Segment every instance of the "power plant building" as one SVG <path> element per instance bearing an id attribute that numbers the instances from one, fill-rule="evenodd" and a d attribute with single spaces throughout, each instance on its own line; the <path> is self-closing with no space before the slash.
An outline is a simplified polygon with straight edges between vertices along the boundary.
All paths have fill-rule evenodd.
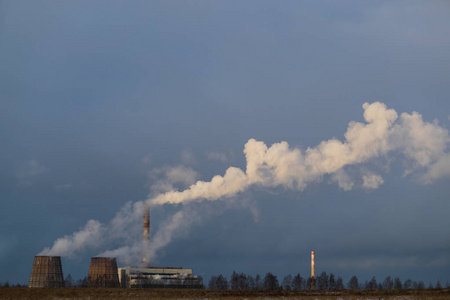
<path id="1" fill-rule="evenodd" d="M 142 267 L 135 267 L 129 266 L 121 268 L 118 268 L 118 275 L 120 283 L 120 287 L 127 288 L 165 288 L 188 289 L 199 289 L 203 288 L 202 278 L 194 275 L 192 269 L 186 269 L 175 267 L 151 267 L 150 262 L 147 256 L 150 244 L 150 211 L 148 207 L 145 207 L 143 217 L 143 252 Z"/>
<path id="2" fill-rule="evenodd" d="M 117 269 L 121 288 L 164 288 L 187 289 L 199 289 L 203 288 L 202 278 L 194 275 L 192 269 L 187 269 L 171 267 L 126 267 Z"/>

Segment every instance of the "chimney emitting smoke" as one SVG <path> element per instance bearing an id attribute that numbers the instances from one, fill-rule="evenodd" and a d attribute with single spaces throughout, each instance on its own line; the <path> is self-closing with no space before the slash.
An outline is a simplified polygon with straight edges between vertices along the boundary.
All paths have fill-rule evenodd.
<path id="1" fill-rule="evenodd" d="M 147 261 L 147 255 L 149 247 L 150 232 L 150 210 L 148 206 L 147 205 L 144 209 L 143 224 L 143 257 L 142 262 L 144 267 L 146 267 L 150 265 L 149 261 Z"/>

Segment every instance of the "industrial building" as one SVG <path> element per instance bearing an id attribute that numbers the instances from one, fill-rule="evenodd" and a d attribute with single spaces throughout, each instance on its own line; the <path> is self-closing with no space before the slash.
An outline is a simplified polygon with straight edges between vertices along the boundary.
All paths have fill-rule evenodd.
<path id="1" fill-rule="evenodd" d="M 189 289 L 199 289 L 203 288 L 203 283 L 201 277 L 193 275 L 192 269 L 188 269 L 169 267 L 164 268 L 162 267 L 126 267 L 117 269 L 121 288 L 166 288 Z"/>
<path id="2" fill-rule="evenodd" d="M 129 266 L 118 269 L 118 274 L 120 285 L 121 287 L 136 288 L 168 288 L 191 289 L 198 289 L 203 288 L 202 278 L 194 275 L 192 269 L 185 269 L 178 267 L 151 267 L 149 259 L 147 255 L 150 244 L 150 211 L 147 206 L 144 211 L 143 220 L 143 252 L 142 267 L 135 267 Z"/>

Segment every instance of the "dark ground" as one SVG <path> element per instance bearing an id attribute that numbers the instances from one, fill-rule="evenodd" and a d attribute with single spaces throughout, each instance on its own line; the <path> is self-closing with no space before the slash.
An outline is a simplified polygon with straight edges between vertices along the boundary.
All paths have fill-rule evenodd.
<path id="1" fill-rule="evenodd" d="M 439 300 L 450 299 L 450 289 L 444 289 L 438 290 L 434 289 L 418 290 L 360 291 L 295 291 L 290 292 L 284 291 L 240 291 L 226 290 L 222 291 L 214 290 L 191 290 L 159 289 L 114 289 L 92 288 L 0 288 L 0 299 L 57 299 L 72 300 L 115 299 L 119 300 L 126 299 L 231 299 L 320 299 L 350 299 L 354 300 L 359 299 L 395 299 L 399 300 L 408 299 L 437 299 Z"/>

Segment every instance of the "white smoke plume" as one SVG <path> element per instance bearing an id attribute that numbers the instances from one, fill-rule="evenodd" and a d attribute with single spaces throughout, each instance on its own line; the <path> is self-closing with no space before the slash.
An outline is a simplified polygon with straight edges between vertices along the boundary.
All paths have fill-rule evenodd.
<path id="1" fill-rule="evenodd" d="M 368 190 L 372 190 L 376 189 L 381 185 L 385 182 L 384 181 L 382 177 L 378 175 L 370 173 L 371 174 L 367 174 L 363 175 L 363 182 L 362 187 L 368 189 Z"/>
<path id="2" fill-rule="evenodd" d="M 225 201 L 255 185 L 266 187 L 275 187 L 280 186 L 291 189 L 304 190 L 309 183 L 321 181 L 325 176 L 330 176 L 331 182 L 337 182 L 341 189 L 350 190 L 357 186 L 370 190 L 374 190 L 384 183 L 383 177 L 363 168 L 364 163 L 377 159 L 386 159 L 390 153 L 401 157 L 403 165 L 406 166 L 405 174 L 417 173 L 415 180 L 423 184 L 428 184 L 441 177 L 450 175 L 450 154 L 446 151 L 450 140 L 447 130 L 439 126 L 437 120 L 430 123 L 424 122 L 421 115 L 415 111 L 411 114 L 402 113 L 399 118 L 396 111 L 379 102 L 363 104 L 365 123 L 353 121 L 349 123 L 344 140 L 332 139 L 324 141 L 315 147 L 304 150 L 290 147 L 287 142 L 276 143 L 268 147 L 265 143 L 251 139 L 245 144 L 244 151 L 247 163 L 245 172 L 238 167 L 229 167 L 223 175 L 216 175 L 208 182 L 199 180 L 183 191 L 176 190 L 172 184 L 164 181 L 168 179 L 166 169 L 161 190 L 170 190 L 156 195 L 152 193 L 147 200 L 130 205 L 115 217 L 109 226 L 97 225 L 99 231 L 105 230 L 117 237 L 126 236 L 123 232 L 142 217 L 144 203 L 152 207 L 165 204 L 183 204 L 181 210 L 173 215 L 152 238 L 149 257 L 155 257 L 157 251 L 164 247 L 178 234 L 202 218 L 192 210 L 188 210 L 189 203 L 221 200 Z M 94 225 L 89 223 L 84 230 L 57 240 L 51 249 L 46 248 L 43 252 L 69 256 L 89 246 L 98 231 L 87 229 Z M 127 246 L 103 253 L 120 256 L 124 254 L 133 256 L 139 247 L 139 242 L 131 247 Z M 344 168 L 357 168 L 361 166 L 359 178 L 352 178 Z M 186 169 L 180 169 L 185 177 L 193 178 L 195 174 Z M 76 236 L 85 236 L 84 241 Z M 121 226 L 113 226 L 116 222 Z"/>
<path id="3" fill-rule="evenodd" d="M 346 133 L 344 142 L 334 139 L 324 141 L 314 148 L 309 148 L 304 151 L 295 148 L 291 149 L 287 142 L 274 143 L 270 148 L 262 142 L 251 139 L 246 143 L 244 150 L 247 162 L 246 173 L 239 168 L 231 167 L 227 169 L 224 176 L 217 175 L 209 182 L 199 181 L 183 191 L 177 191 L 173 190 L 156 196 L 147 200 L 149 205 L 160 205 L 166 203 L 187 203 L 194 201 L 215 200 L 232 196 L 247 189 L 249 185 L 257 184 L 268 187 L 283 186 L 287 188 L 303 190 L 311 182 L 321 180 L 323 176 L 329 174 L 334 175 L 337 181 L 343 189 L 349 190 L 353 185 L 351 180 L 342 173 L 342 169 L 346 166 L 360 164 L 395 151 L 402 153 L 406 159 L 412 161 L 411 168 L 426 171 L 422 178 L 422 183 L 429 183 L 433 178 L 450 174 L 450 169 L 438 168 L 438 163 L 448 164 L 448 155 L 445 151 L 449 142 L 448 132 L 436 122 L 430 123 L 423 122 L 421 115 L 415 112 L 410 115 L 404 112 L 400 118 L 400 122 L 394 124 L 398 117 L 394 109 L 387 109 L 386 105 L 380 102 L 370 103 L 363 103 L 365 123 L 350 122 Z M 366 177 L 362 187 L 377 188 L 381 183 L 380 178 Z"/>
<path id="4" fill-rule="evenodd" d="M 187 186 L 191 185 L 195 182 L 197 177 L 197 173 L 191 168 L 183 166 L 177 166 L 173 167 L 168 167 L 156 168 L 152 170 L 147 174 L 151 182 L 149 186 L 151 190 L 155 193 L 163 193 L 175 189 L 179 186 Z"/>
<path id="5" fill-rule="evenodd" d="M 352 189 L 354 185 L 355 184 L 351 178 L 345 171 L 341 169 L 333 174 L 332 177 L 332 181 L 333 181 L 337 182 L 338 186 L 345 191 L 348 191 Z"/>
<path id="6" fill-rule="evenodd" d="M 89 220 L 82 230 L 74 233 L 70 236 L 65 236 L 56 240 L 51 248 L 45 248 L 37 255 L 62 256 L 73 257 L 77 252 L 87 247 L 94 247 L 100 243 L 106 229 L 102 224 L 95 220 Z"/>

